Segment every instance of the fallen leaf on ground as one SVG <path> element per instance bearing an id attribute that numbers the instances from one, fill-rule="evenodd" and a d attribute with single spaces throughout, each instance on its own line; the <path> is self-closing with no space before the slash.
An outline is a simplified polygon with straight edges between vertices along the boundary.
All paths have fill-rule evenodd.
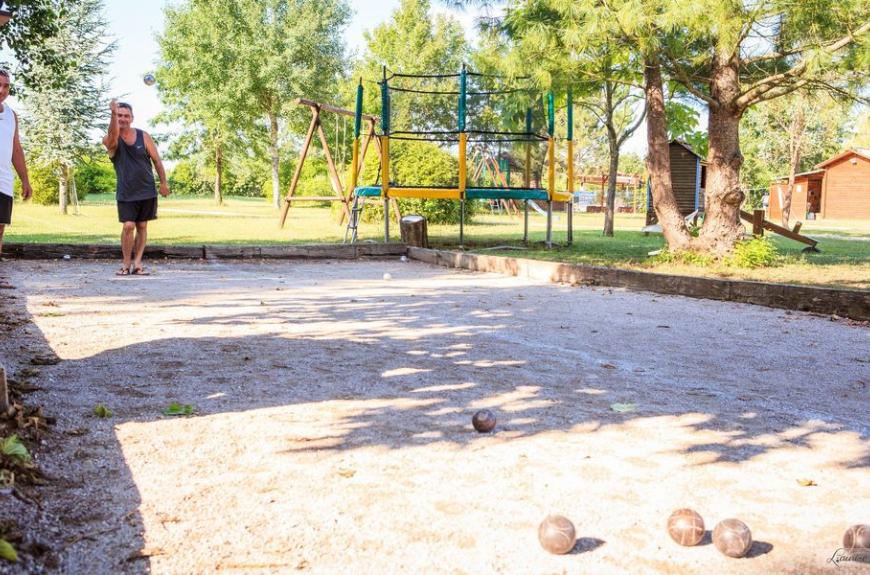
<path id="1" fill-rule="evenodd" d="M 192 405 L 186 404 L 173 403 L 162 412 L 165 416 L 185 416 L 194 414 L 195 409 Z"/>
<path id="2" fill-rule="evenodd" d="M 0 539 L 0 558 L 4 559 L 11 562 L 17 562 L 18 558 L 16 551 L 12 545 L 4 539 Z"/>
<path id="3" fill-rule="evenodd" d="M 797 481 L 799 485 L 804 486 L 817 486 L 817 484 L 814 480 L 810 479 L 798 479 Z"/>
<path id="4" fill-rule="evenodd" d="M 347 468 L 341 468 L 338 470 L 338 474 L 342 476 L 342 477 L 349 478 L 354 476 L 356 472 L 355 470 Z"/>
<path id="5" fill-rule="evenodd" d="M 600 366 L 601 367 L 607 369 L 616 369 L 616 366 L 612 364 L 608 363 L 605 363 Z"/>

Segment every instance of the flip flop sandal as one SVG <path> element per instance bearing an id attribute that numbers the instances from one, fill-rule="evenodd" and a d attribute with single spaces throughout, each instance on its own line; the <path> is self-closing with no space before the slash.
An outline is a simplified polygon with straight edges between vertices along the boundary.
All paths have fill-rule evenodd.
<path id="1" fill-rule="evenodd" d="M 125 268 L 123 267 L 118 270 L 117 271 L 115 275 L 118 276 L 125 276 L 130 275 L 131 271 L 130 272 L 130 268 Z"/>
<path id="2" fill-rule="evenodd" d="M 149 271 L 143 267 L 138 267 L 133 269 L 130 273 L 133 275 L 145 276 L 150 275 L 150 271 Z"/>

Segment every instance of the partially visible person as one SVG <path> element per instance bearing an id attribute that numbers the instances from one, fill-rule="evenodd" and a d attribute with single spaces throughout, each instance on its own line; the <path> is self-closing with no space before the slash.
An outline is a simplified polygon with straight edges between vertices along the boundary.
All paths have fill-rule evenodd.
<path id="1" fill-rule="evenodd" d="M 122 264 L 116 275 L 147 275 L 148 271 L 142 266 L 142 258 L 146 247 L 148 222 L 157 218 L 157 192 L 152 167 L 156 170 L 160 181 L 160 195 L 165 197 L 170 194 L 165 171 L 156 146 L 149 134 L 139 129 L 132 128 L 133 112 L 129 104 L 112 100 L 110 104 L 111 116 L 108 132 L 103 141 L 114 166 L 117 180 L 116 192 L 119 220 L 123 225 L 121 238 Z"/>
<path id="2" fill-rule="evenodd" d="M 0 69 L 0 256 L 2 256 L 3 238 L 6 225 L 11 224 L 11 218 L 14 194 L 14 181 L 13 166 L 21 181 L 22 198 L 27 201 L 31 196 L 32 192 L 27 170 L 25 155 L 20 141 L 17 115 L 5 102 L 10 93 L 10 76 L 7 70 Z"/>

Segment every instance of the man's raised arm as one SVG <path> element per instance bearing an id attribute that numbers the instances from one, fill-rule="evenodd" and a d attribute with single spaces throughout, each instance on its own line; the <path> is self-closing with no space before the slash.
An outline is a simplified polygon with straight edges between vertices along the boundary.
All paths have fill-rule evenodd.
<path id="1" fill-rule="evenodd" d="M 111 158 L 114 154 L 117 148 L 120 131 L 117 117 L 118 105 L 117 100 L 113 99 L 110 103 L 111 117 L 107 134 L 103 139 L 103 144 L 107 150 Z"/>

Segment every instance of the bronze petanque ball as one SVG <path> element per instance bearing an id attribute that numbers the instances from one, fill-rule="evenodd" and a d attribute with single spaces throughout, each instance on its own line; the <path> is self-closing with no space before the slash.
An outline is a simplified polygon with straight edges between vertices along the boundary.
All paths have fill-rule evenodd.
<path id="1" fill-rule="evenodd" d="M 852 552 L 858 549 L 870 549 L 870 525 L 864 524 L 859 524 L 851 526 L 847 529 L 843 537 L 843 547 L 847 552 Z"/>
<path id="2" fill-rule="evenodd" d="M 684 546 L 693 546 L 698 544 L 704 536 L 705 531 L 705 527 L 703 519 L 698 513 L 691 509 L 683 508 L 673 512 L 668 519 L 667 524 L 668 535 L 677 543 Z"/>
<path id="3" fill-rule="evenodd" d="M 538 536 L 541 546 L 547 551 L 553 554 L 565 554 L 572 550 L 576 542 L 576 532 L 573 523 L 565 517 L 560 515 L 548 515 L 540 525 L 538 531 Z"/>
<path id="4" fill-rule="evenodd" d="M 481 433 L 486 433 L 492 431 L 496 424 L 496 417 L 490 410 L 480 410 L 473 415 L 472 423 L 475 430 Z"/>
<path id="5" fill-rule="evenodd" d="M 731 518 L 733 519 L 726 519 L 717 524 L 713 531 L 712 538 L 714 544 L 719 551 L 728 557 L 737 558 L 743 557 L 748 552 L 752 545 L 752 537 L 751 532 L 747 525 L 740 520 Z"/>

